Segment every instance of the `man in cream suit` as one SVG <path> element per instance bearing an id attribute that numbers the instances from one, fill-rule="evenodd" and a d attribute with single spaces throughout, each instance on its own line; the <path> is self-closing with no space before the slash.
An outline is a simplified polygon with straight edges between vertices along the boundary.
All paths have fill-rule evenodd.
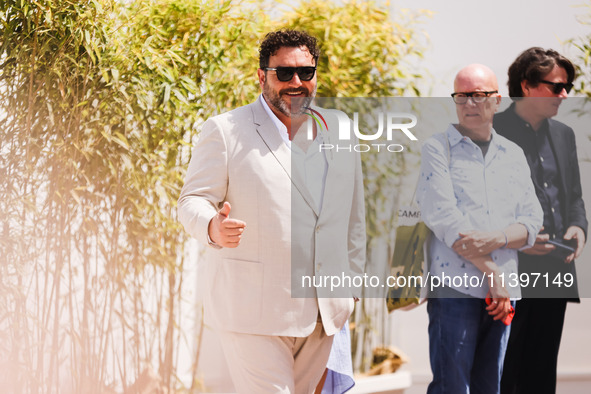
<path id="1" fill-rule="evenodd" d="M 210 119 L 204 124 L 192 157 L 179 201 L 179 217 L 185 228 L 193 237 L 210 246 L 204 256 L 208 286 L 205 290 L 205 320 L 218 331 L 236 390 L 241 393 L 311 393 L 324 372 L 334 334 L 339 331 L 353 310 L 353 294 L 342 290 L 335 294 L 324 288 L 302 288 L 302 276 L 361 275 L 365 259 L 365 228 L 362 175 L 359 155 L 347 151 L 329 152 L 320 149 L 322 142 L 335 142 L 338 121 L 331 111 L 320 112 L 328 125 L 327 131 L 316 124 L 310 127 L 307 112 L 316 91 L 316 69 L 319 53 L 316 39 L 301 31 L 281 30 L 267 35 L 261 45 L 258 78 L 263 94 L 253 103 Z"/>

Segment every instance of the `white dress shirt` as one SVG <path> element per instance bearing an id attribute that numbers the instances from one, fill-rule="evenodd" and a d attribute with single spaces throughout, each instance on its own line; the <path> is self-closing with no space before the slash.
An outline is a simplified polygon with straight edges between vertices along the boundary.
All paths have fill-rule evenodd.
<path id="1" fill-rule="evenodd" d="M 319 146 L 323 143 L 321 133 L 317 133 L 317 136 L 307 148 L 305 152 L 298 145 L 293 143 L 289 138 L 289 134 L 287 128 L 271 110 L 263 96 L 261 94 L 260 99 L 265 110 L 273 122 L 286 145 L 291 149 L 292 157 L 291 161 L 292 167 L 292 171 L 297 171 L 301 177 L 305 182 L 305 184 L 313 198 L 319 212 L 322 207 L 327 169 L 327 161 L 324 152 L 320 151 Z"/>

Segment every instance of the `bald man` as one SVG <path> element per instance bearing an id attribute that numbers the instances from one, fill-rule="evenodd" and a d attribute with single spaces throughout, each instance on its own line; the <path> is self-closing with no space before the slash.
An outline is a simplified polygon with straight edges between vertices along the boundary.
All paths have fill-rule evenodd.
<path id="1" fill-rule="evenodd" d="M 509 323 L 515 300 L 520 297 L 519 280 L 509 280 L 517 277 L 517 249 L 531 247 L 542 224 L 543 213 L 535 193 L 523 151 L 518 146 L 496 133 L 492 126 L 493 118 L 500 102 L 497 80 L 492 70 L 483 65 L 473 64 L 461 69 L 455 78 L 453 98 L 459 123 L 450 125 L 444 133 L 435 135 L 426 141 L 422 149 L 421 175 L 418 187 L 418 198 L 423 220 L 433 232 L 429 245 L 430 275 L 433 283 L 443 283 L 431 292 L 428 303 L 430 356 L 433 379 L 428 388 L 428 394 L 499 393 L 503 360 L 509 335 Z M 489 306 L 485 301 L 486 297 L 492 299 Z"/>

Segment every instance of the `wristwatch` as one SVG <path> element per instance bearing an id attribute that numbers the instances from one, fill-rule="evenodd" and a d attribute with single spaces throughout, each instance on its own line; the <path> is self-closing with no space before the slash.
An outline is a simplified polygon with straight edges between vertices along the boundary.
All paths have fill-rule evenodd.
<path id="1" fill-rule="evenodd" d="M 207 238 L 208 244 L 209 246 L 215 249 L 220 249 L 223 247 L 217 244 L 210 238 L 209 234 L 207 234 Z"/>

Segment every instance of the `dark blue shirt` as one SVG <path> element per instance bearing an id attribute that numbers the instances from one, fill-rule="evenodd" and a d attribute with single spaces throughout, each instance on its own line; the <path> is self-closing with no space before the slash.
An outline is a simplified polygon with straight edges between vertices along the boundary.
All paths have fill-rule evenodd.
<path id="1" fill-rule="evenodd" d="M 544 228 L 542 232 L 550 234 L 551 238 L 562 238 L 566 230 L 562 215 L 560 189 L 560 179 L 555 155 L 550 142 L 548 120 L 544 120 L 538 130 L 534 131 L 531 125 L 517 115 L 513 104 L 508 110 L 513 118 L 512 140 L 522 148 L 530 165 L 532 179 L 537 196 L 544 212 Z"/>

